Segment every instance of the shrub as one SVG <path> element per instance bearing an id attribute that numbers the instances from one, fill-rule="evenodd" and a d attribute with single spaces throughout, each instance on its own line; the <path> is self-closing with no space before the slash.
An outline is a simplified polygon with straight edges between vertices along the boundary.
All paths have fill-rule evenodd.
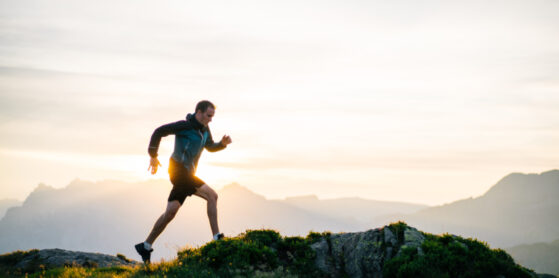
<path id="1" fill-rule="evenodd" d="M 31 249 L 33 250 L 25 251 L 16 251 L 11 253 L 0 255 L 0 265 L 7 266 L 13 266 L 22 260 L 27 256 L 36 254 L 40 251 L 36 249 Z"/>
<path id="2" fill-rule="evenodd" d="M 388 228 L 396 235 L 397 239 L 397 241 L 401 243 L 402 242 L 404 241 L 404 233 L 406 229 L 408 226 L 407 224 L 401 221 L 398 222 L 389 224 Z"/>
<path id="3" fill-rule="evenodd" d="M 35 254 L 36 254 L 40 251 L 36 249 L 34 249 L 27 251 L 16 251 L 11 253 L 0 255 L 0 275 L 7 276 L 13 276 L 22 275 L 26 273 L 31 273 L 39 271 L 44 270 L 44 266 Z M 24 259 L 29 256 L 33 256 L 33 258 L 26 268 L 21 269 L 15 267 L 16 264 Z"/>
<path id="4" fill-rule="evenodd" d="M 182 268 L 187 267 L 191 269 L 204 270 L 208 277 L 217 276 L 221 277 L 244 276 L 252 276 L 256 275 L 262 277 L 268 276 L 275 277 L 294 275 L 301 277 L 314 277 L 322 275 L 314 265 L 315 254 L 310 245 L 314 242 L 319 240 L 320 236 L 315 233 L 304 238 L 300 237 L 283 237 L 274 230 L 256 230 L 247 232 L 235 238 L 227 238 L 223 240 L 211 242 L 198 249 L 186 249 L 179 252 L 179 260 Z"/>
<path id="5" fill-rule="evenodd" d="M 532 277 L 529 271 L 514 263 L 514 261 L 508 254 L 501 250 L 492 250 L 484 243 L 476 240 L 466 239 L 449 235 L 437 236 L 426 234 L 426 238 L 421 247 L 423 251 L 424 255 L 419 255 L 417 249 L 413 248 L 403 249 L 401 255 L 390 260 L 385 265 L 383 271 L 384 276 L 389 278 L 414 277 L 450 277 L 463 278 L 486 277 L 494 277 L 500 275 L 507 277 Z"/>
<path id="6" fill-rule="evenodd" d="M 117 258 L 118 258 L 128 263 L 129 263 L 132 261 L 125 256 L 125 255 L 118 253 L 116 254 Z"/>

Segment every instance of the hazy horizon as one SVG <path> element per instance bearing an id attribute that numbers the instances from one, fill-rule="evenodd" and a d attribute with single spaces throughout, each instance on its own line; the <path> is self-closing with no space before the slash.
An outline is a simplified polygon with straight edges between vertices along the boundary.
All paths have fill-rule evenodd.
<path id="1" fill-rule="evenodd" d="M 539 173 L 559 168 L 559 22 L 557 1 L 406 1 L 397 2 L 367 1 L 288 1 L 276 2 L 245 0 L 233 2 L 136 1 L 0 0 L 0 199 L 11 198 L 22 200 L 41 182 L 61 189 L 76 178 L 90 181 L 167 179 L 167 166 L 173 143 L 172 135 L 163 139 L 159 153 L 163 167 L 156 176 L 149 176 L 147 147 L 152 131 L 161 125 L 183 119 L 201 99 L 209 99 L 218 106 L 211 127 L 214 139 L 228 133 L 234 142 L 223 152 L 203 154 L 197 174 L 217 190 L 234 181 L 271 200 L 311 194 L 323 199 L 349 197 L 437 205 L 481 195 L 508 173 Z"/>
<path id="2" fill-rule="evenodd" d="M 424 206 L 428 207 L 430 205 L 419 203 L 406 202 L 387 200 L 379 200 L 361 197 L 362 196 L 345 196 L 326 198 L 321 197 L 317 194 L 313 194 L 295 195 L 276 198 L 270 198 L 243 185 L 237 182 L 230 182 L 232 183 L 225 184 L 221 186 L 217 186 L 218 190 L 222 190 L 230 186 L 238 186 L 246 189 L 253 193 L 258 195 L 270 201 L 285 201 L 303 199 L 314 199 L 322 201 L 349 199 L 360 199 L 368 201 L 373 201 L 393 203 L 398 203 Z M 42 190 L 41 186 L 43 186 L 57 190 L 65 189 L 72 184 L 84 182 L 89 183 L 104 183 L 111 182 L 131 184 L 138 183 L 155 183 L 168 185 L 168 187 L 162 187 L 157 190 L 160 191 L 164 194 L 169 193 L 172 185 L 168 179 L 151 179 L 135 181 L 120 180 L 114 179 L 94 180 L 90 180 L 75 178 L 67 184 L 63 186 L 55 186 L 41 182 L 34 187 L 31 192 L 22 199 L 10 198 L 0 199 L 1 200 L 23 202 L 28 198 L 30 194 L 37 190 Z"/>
<path id="3" fill-rule="evenodd" d="M 559 192 L 559 169 L 534 175 L 512 174 L 504 177 L 480 198 L 464 200 L 440 207 L 374 201 L 359 199 L 320 200 L 313 198 L 301 198 L 282 200 L 270 200 L 240 185 L 229 185 L 217 191 L 220 197 L 218 204 L 220 230 L 226 235 L 232 237 L 252 229 L 273 229 L 290 236 L 306 236 L 310 231 L 321 232 L 346 233 L 364 231 L 401 221 L 424 232 L 436 234 L 449 234 L 474 238 L 487 243 L 493 248 L 507 248 L 521 244 L 552 241 L 559 238 L 559 225 L 555 220 L 559 205 L 555 200 Z M 9 209 L 0 221 L 0 253 L 18 250 L 53 248 L 100 252 L 109 254 L 122 253 L 133 258 L 137 258 L 133 245 L 145 238 L 154 221 L 166 207 L 167 181 L 163 180 L 137 183 L 110 181 L 95 183 L 77 180 L 63 189 L 56 189 L 43 187 L 35 192 L 20 206 Z M 157 241 L 154 256 L 170 258 L 176 256 L 176 251 L 185 246 L 199 246 L 210 241 L 212 236 L 207 218 L 205 202 L 199 198 L 188 198 L 176 217 Z"/>

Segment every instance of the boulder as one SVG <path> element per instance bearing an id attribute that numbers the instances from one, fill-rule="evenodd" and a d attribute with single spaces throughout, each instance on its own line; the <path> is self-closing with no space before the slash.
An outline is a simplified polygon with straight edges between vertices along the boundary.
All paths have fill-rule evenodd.
<path id="1" fill-rule="evenodd" d="M 392 231 L 389 226 L 358 233 L 354 233 L 334 234 L 310 246 L 316 253 L 315 264 L 322 271 L 332 277 L 343 277 L 345 276 L 358 278 L 365 277 L 382 277 L 383 266 L 386 261 L 392 258 L 394 254 L 398 255 L 403 248 L 418 248 L 419 255 L 423 253 L 420 247 L 425 238 L 421 232 L 414 228 L 410 227 L 406 227 L 399 239 L 399 231 Z"/>
<path id="2" fill-rule="evenodd" d="M 21 259 L 15 266 L 15 268 L 22 269 L 31 269 L 37 267 L 38 265 L 42 265 L 46 268 L 54 268 L 68 266 L 93 267 L 131 266 L 137 265 L 138 263 L 121 255 L 117 256 L 106 255 L 106 254 L 71 251 L 60 249 L 43 249 L 36 252 L 28 252 L 26 256 Z"/>

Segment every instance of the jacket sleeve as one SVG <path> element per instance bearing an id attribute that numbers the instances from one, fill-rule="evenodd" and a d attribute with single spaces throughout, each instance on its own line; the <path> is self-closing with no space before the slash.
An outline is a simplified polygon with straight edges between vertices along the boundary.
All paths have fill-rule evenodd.
<path id="1" fill-rule="evenodd" d="M 154 131 L 152 135 L 149 143 L 148 152 L 151 157 L 158 157 L 158 150 L 161 138 L 171 134 L 174 134 L 181 130 L 189 128 L 191 126 L 185 121 L 178 121 L 173 123 L 167 124 L 159 127 Z"/>
<path id="2" fill-rule="evenodd" d="M 209 135 L 207 140 L 205 146 L 206 149 L 211 152 L 216 152 L 225 149 L 226 147 L 221 144 L 221 141 L 216 143 L 213 140 L 210 130 L 208 128 L 208 135 Z"/>

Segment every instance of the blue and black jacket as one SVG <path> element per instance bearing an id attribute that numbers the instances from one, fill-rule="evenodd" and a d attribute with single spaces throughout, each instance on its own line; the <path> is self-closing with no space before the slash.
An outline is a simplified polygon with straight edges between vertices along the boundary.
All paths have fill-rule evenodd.
<path id="1" fill-rule="evenodd" d="M 171 134 L 175 134 L 175 139 L 174 150 L 170 158 L 183 165 L 190 173 L 194 174 L 201 154 L 204 147 L 211 152 L 215 152 L 226 148 L 220 142 L 216 143 L 213 141 L 210 130 L 195 119 L 194 115 L 188 114 L 186 120 L 183 120 L 164 125 L 156 129 L 152 135 L 148 148 L 148 152 L 151 157 L 157 157 L 161 138 Z"/>

